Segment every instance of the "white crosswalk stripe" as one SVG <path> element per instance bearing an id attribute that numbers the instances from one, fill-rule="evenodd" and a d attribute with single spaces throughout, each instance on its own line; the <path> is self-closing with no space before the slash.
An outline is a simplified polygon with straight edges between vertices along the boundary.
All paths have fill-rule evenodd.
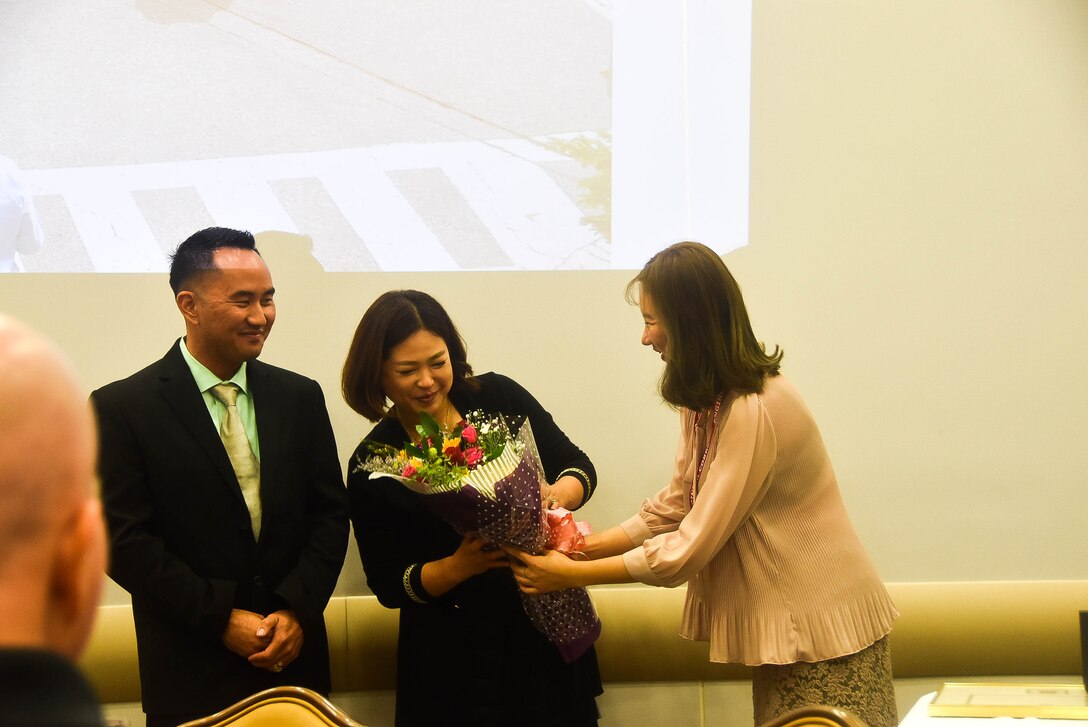
<path id="1" fill-rule="evenodd" d="M 275 230 L 307 234 L 296 226 L 271 181 L 316 178 L 381 270 L 458 270 L 459 264 L 428 218 L 428 199 L 409 199 L 389 176 L 396 172 L 432 170 L 443 173 L 506 256 L 508 269 L 551 269 L 570 266 L 570 257 L 588 248 L 596 248 L 597 267 L 606 267 L 608 242 L 582 220 L 585 213 L 541 164 L 570 161 L 543 146 L 547 139 L 380 145 L 368 148 L 120 166 L 25 171 L 25 180 L 34 196 L 61 196 L 95 270 L 106 272 L 155 272 L 167 269 L 166 251 L 180 240 L 155 240 L 154 228 L 133 195 L 144 191 L 195 190 L 213 224 L 255 231 Z M 49 220 L 43 220 L 49 244 Z"/>

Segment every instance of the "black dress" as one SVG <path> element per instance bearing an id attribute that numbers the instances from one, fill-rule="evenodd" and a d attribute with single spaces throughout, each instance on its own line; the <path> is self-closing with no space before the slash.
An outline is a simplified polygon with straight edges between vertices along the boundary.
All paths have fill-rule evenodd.
<path id="1" fill-rule="evenodd" d="M 524 611 L 511 571 L 499 568 L 471 578 L 437 599 L 424 591 L 419 574 L 422 564 L 449 556 L 456 550 L 463 537 L 425 507 L 420 497 L 390 478 L 368 479 L 369 473 L 356 468 L 370 453 L 362 443 L 348 463 L 348 490 L 355 535 L 369 587 L 384 606 L 400 609 L 397 674 L 396 726 L 449 725 L 497 726 L 596 725 L 598 715 L 595 698 L 602 690 L 596 655 L 592 648 L 570 665 L 563 661 L 554 645 L 532 625 Z M 588 457 L 571 442 L 531 394 L 511 379 L 494 373 L 477 376 L 480 390 L 454 390 L 449 397 L 462 416 L 479 409 L 489 414 L 528 416 L 548 480 L 553 482 L 561 474 L 572 474 L 583 482 L 587 502 L 596 480 L 595 471 Z M 399 447 L 409 438 L 398 419 L 382 420 L 366 438 Z"/>

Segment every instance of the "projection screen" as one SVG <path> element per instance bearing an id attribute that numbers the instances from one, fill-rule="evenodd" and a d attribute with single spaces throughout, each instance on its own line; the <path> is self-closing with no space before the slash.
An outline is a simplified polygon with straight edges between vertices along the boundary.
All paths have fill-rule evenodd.
<path id="1" fill-rule="evenodd" d="M 311 253 L 326 271 L 560 270 L 637 267 L 668 238 L 697 237 L 723 251 L 747 243 L 748 111 L 750 64 L 750 4 L 629 2 L 614 8 L 612 0 L 508 0 L 303 3 L 296 0 L 9 0 L 1 4 L 0 152 L 17 170 L 7 184 L 9 200 L 21 194 L 25 215 L 9 267 L 30 272 L 153 272 L 166 270 L 169 252 L 192 231 L 211 225 L 300 233 L 312 241 Z"/>

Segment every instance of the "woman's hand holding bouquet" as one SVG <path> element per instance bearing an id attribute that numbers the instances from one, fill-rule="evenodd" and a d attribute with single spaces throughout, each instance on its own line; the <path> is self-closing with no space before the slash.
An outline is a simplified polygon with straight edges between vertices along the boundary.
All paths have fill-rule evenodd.
<path id="1" fill-rule="evenodd" d="M 379 444 L 372 446 L 373 456 L 357 465 L 375 476 L 391 476 L 423 497 L 428 507 L 466 537 L 452 557 L 472 568 L 500 567 L 484 556 L 487 544 L 542 555 L 549 543 L 574 554 L 585 539 L 569 511 L 545 510 L 540 497 L 547 485 L 528 419 L 513 436 L 503 416 L 487 417 L 479 412 L 471 413 L 450 432 L 443 432 L 434 418 L 421 411 L 417 444 L 408 441 L 402 449 Z M 600 622 L 584 587 L 531 595 L 522 593 L 522 602 L 533 624 L 551 640 L 569 663 L 586 651 L 600 634 Z M 554 513 L 555 532 L 549 529 L 547 513 Z M 502 560 L 502 550 L 492 554 Z M 553 550 L 555 557 L 567 557 Z"/>

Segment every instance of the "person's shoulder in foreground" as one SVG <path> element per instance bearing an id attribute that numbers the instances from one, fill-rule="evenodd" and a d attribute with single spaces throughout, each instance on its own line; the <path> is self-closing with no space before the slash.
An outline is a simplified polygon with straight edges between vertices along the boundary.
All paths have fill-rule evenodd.
<path id="1" fill-rule="evenodd" d="M 98 604 L 106 556 L 105 533 L 96 491 L 94 426 L 87 402 L 66 359 L 40 335 L 13 319 L 0 315 L 0 725 L 100 726 L 104 722 L 93 689 L 74 664 L 89 638 Z"/>

